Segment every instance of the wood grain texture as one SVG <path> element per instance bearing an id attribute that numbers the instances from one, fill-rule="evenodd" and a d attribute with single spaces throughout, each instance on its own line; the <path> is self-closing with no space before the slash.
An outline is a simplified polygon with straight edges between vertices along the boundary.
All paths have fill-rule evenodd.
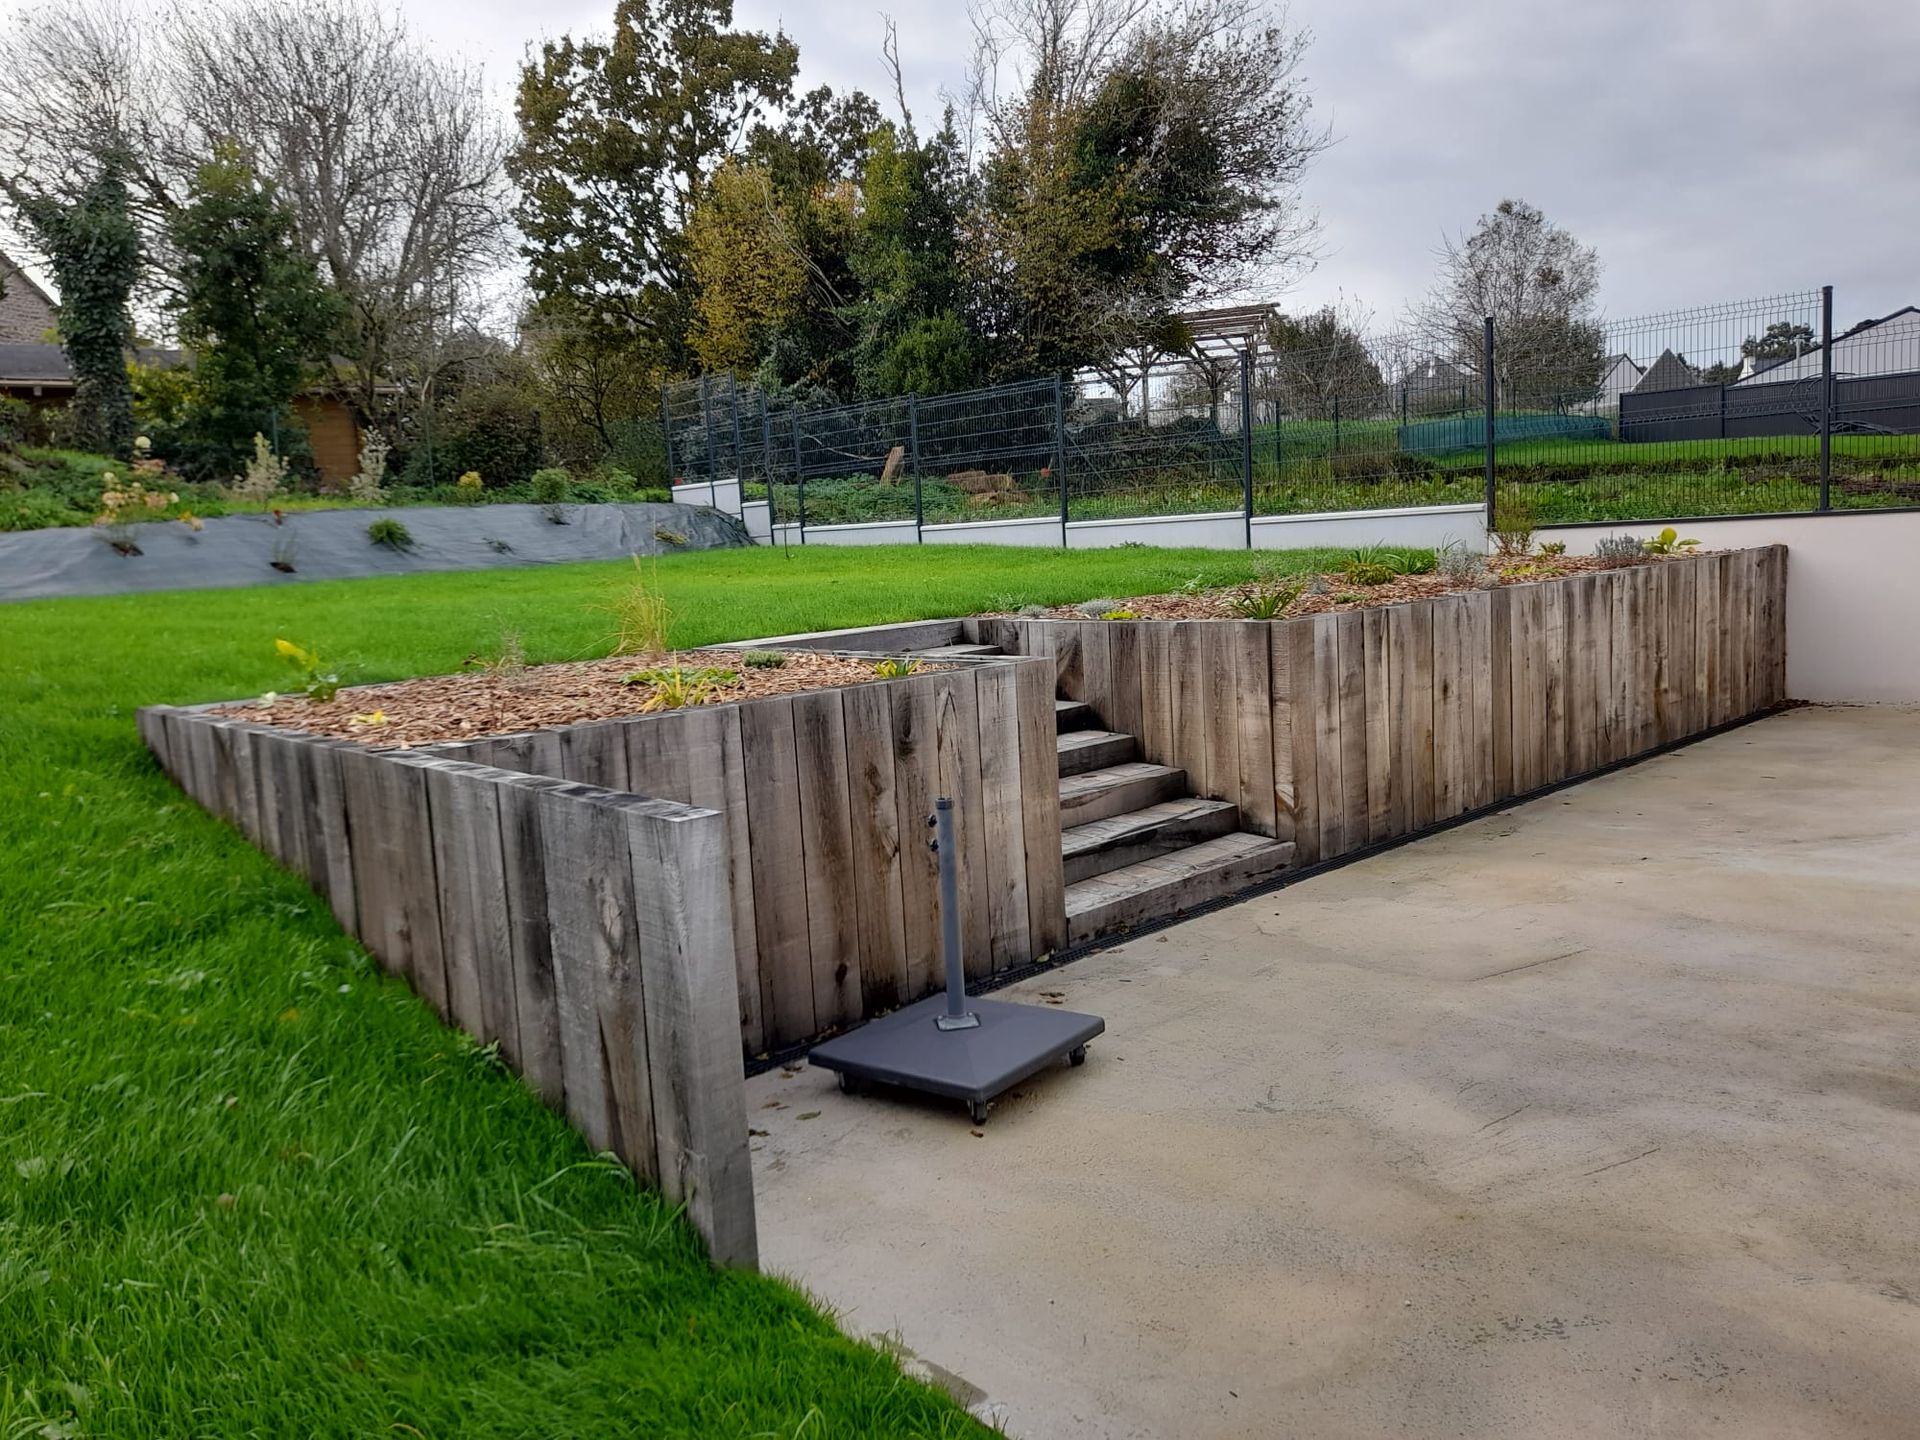
<path id="1" fill-rule="evenodd" d="M 1226 623 L 1233 667 L 1233 696 L 1238 789 L 1236 798 L 1242 828 L 1268 837 L 1277 834 L 1278 809 L 1273 762 L 1270 622 L 1243 620 Z"/>
<path id="2" fill-rule="evenodd" d="M 870 684 L 847 689 L 844 699 L 848 791 L 861 992 L 864 1014 L 873 1015 L 904 1004 L 908 993 L 907 942 L 903 906 L 899 801 L 895 780 L 890 684 Z"/>
<path id="3" fill-rule="evenodd" d="M 976 671 L 967 668 L 931 677 L 939 693 L 936 711 L 939 792 L 954 799 L 955 840 L 959 848 L 957 876 L 961 913 L 960 933 L 965 972 L 970 980 L 982 979 L 993 973 L 992 952 L 989 940 L 988 869 L 982 790 Z"/>
<path id="4" fill-rule="evenodd" d="M 1294 708 L 1292 672 L 1292 634 L 1287 622 L 1275 622 L 1264 626 L 1269 652 L 1269 731 L 1276 805 L 1274 834 L 1277 840 L 1291 843 L 1296 841 L 1298 798 L 1293 738 Z"/>
<path id="5" fill-rule="evenodd" d="M 1366 839 L 1371 843 L 1392 837 L 1392 792 L 1394 741 L 1388 609 L 1381 607 L 1362 612 L 1362 661 L 1364 674 L 1366 805 Z"/>
<path id="6" fill-rule="evenodd" d="M 1318 747 L 1319 677 L 1316 665 L 1316 625 L 1312 619 L 1278 622 L 1275 632 L 1286 637 L 1288 704 L 1285 727 L 1291 747 L 1294 794 L 1294 839 L 1297 861 L 1308 864 L 1328 857 L 1321 847 L 1322 803 Z M 1337 790 L 1327 803 L 1338 804 L 1339 794 Z M 1274 662 L 1276 678 L 1281 667 L 1277 657 Z"/>
<path id="7" fill-rule="evenodd" d="M 688 731 L 695 715 L 714 712 L 706 707 L 664 714 L 636 717 L 619 725 L 624 757 L 625 782 L 620 788 L 641 796 L 690 803 L 693 793 L 693 748 Z"/>
<path id="8" fill-rule="evenodd" d="M 1238 744 L 1238 704 L 1232 621 L 1203 622 L 1198 628 L 1200 674 L 1199 687 L 1205 696 L 1206 730 L 1204 739 L 1208 789 L 1197 792 L 1210 798 L 1237 801 L 1240 791 Z"/>
<path id="9" fill-rule="evenodd" d="M 1461 631 L 1464 659 L 1463 687 L 1467 705 L 1465 802 L 1471 810 L 1492 804 L 1505 794 L 1496 788 L 1495 739 L 1497 705 L 1494 698 L 1494 603 L 1493 593 L 1475 590 L 1462 595 L 1463 615 Z"/>
<path id="10" fill-rule="evenodd" d="M 1369 785 L 1371 762 L 1368 750 L 1365 638 L 1365 618 L 1362 611 L 1348 611 L 1338 614 L 1335 621 L 1344 844 L 1349 851 L 1366 845 L 1371 829 Z"/>
<path id="11" fill-rule="evenodd" d="M 1047 663 L 1024 661 L 1015 666 L 1017 742 L 1019 746 L 1022 830 L 1025 852 L 1030 959 L 1064 947 L 1067 934 L 1064 895 L 1059 784 L 1055 769 L 1054 675 Z"/>
<path id="12" fill-rule="evenodd" d="M 861 1017 L 860 961 L 842 691 L 830 690 L 796 694 L 793 705 L 809 945 L 816 1029 L 842 1026 Z"/>
<path id="13" fill-rule="evenodd" d="M 1134 627 L 1139 636 L 1139 655 L 1140 719 L 1137 734 L 1142 759 L 1159 764 L 1173 765 L 1175 752 L 1173 708 L 1174 686 L 1171 651 L 1175 628 L 1168 622 L 1143 622 Z"/>
<path id="14" fill-rule="evenodd" d="M 625 742 L 626 721 L 606 720 L 569 725 L 556 730 L 560 759 L 560 774 L 568 780 L 618 792 L 629 789 Z"/>
<path id="15" fill-rule="evenodd" d="M 564 1109 L 564 1071 L 548 911 L 545 849 L 540 823 L 539 791 L 561 788 L 557 780 L 515 774 L 513 778 L 496 786 L 495 800 L 502 855 L 504 901 L 507 907 L 517 1041 L 510 1045 L 503 1037 L 502 1046 L 530 1088 L 555 1110 Z"/>
<path id="16" fill-rule="evenodd" d="M 623 806 L 637 912 L 640 984 L 657 1180 L 668 1199 L 683 1203 L 717 1265 L 757 1265 L 757 1238 L 743 1077 L 735 1015 L 736 992 L 733 914 L 726 883 L 728 837 L 725 816 L 713 812 L 627 798 Z"/>
<path id="17" fill-rule="evenodd" d="M 728 841 L 723 856 L 730 899 L 741 1041 L 748 1054 L 762 1053 L 766 1045 L 751 865 L 751 834 L 739 705 L 701 707 L 685 714 L 680 735 L 685 747 L 686 803 L 722 814 Z M 626 737 L 631 778 L 635 750 L 631 728 Z M 848 692 L 850 704 L 853 696 L 877 687 L 859 687 Z"/>
<path id="18" fill-rule="evenodd" d="M 1142 678 L 1144 639 L 1148 627 L 1140 623 L 1118 622 L 1107 625 L 1109 675 L 1105 719 L 1108 729 L 1140 738 L 1144 722 L 1144 711 Z"/>
<path id="19" fill-rule="evenodd" d="M 548 914 L 566 1115 L 595 1151 L 611 1151 L 648 1183 L 660 1183 L 643 1005 L 637 902 L 626 820 L 616 796 L 573 784 L 536 792 L 547 884 Z"/>
<path id="20" fill-rule="evenodd" d="M 1436 598 L 1430 607 L 1433 629 L 1433 820 L 1444 821 L 1460 814 L 1466 809 L 1465 786 L 1467 708 L 1463 697 L 1464 609 L 1458 594 Z"/>
<path id="21" fill-rule="evenodd" d="M 483 1043 L 501 1042 L 517 1049 L 517 1011 L 513 980 L 511 921 L 507 910 L 505 876 L 495 784 L 483 772 L 453 761 L 433 760 L 423 770 L 432 822 L 432 840 L 450 1019 Z"/>
<path id="22" fill-rule="evenodd" d="M 1346 852 L 1347 794 L 1344 779 L 1344 757 L 1340 732 L 1343 699 L 1341 692 L 1338 639 L 1339 615 L 1327 614 L 1311 618 L 1312 643 L 1314 752 L 1316 761 L 1319 832 L 1319 853 L 1323 860 Z"/>
<path id="23" fill-rule="evenodd" d="M 1023 819 L 1023 786 L 1017 677 L 1013 666 L 981 666 L 976 672 L 977 747 L 981 781 L 980 813 L 987 881 L 987 945 L 991 969 L 994 973 L 1026 963 L 1032 956 L 1027 885 L 1027 855 Z M 1132 681 L 1137 697 L 1137 672 Z"/>
<path id="24" fill-rule="evenodd" d="M 749 821 L 753 836 L 750 860 L 765 1043 L 778 1048 L 816 1035 L 815 999 L 792 697 L 778 697 L 741 708 L 742 749 L 745 763 Z"/>
<path id="25" fill-rule="evenodd" d="M 906 953 L 907 999 L 930 993 L 940 981 L 939 904 L 937 859 L 927 848 L 931 833 L 928 823 L 940 791 L 937 711 L 940 691 L 922 679 L 916 683 L 889 685 L 893 731 L 893 756 L 898 815 L 899 851 Z"/>

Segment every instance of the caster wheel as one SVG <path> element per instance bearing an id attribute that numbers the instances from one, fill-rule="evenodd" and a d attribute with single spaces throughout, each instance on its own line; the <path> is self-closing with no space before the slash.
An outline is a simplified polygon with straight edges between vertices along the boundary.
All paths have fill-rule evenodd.
<path id="1" fill-rule="evenodd" d="M 839 1089 L 843 1094 L 856 1095 L 861 1092 L 861 1082 L 856 1078 L 842 1071 L 838 1076 Z"/>
<path id="2" fill-rule="evenodd" d="M 1069 1053 L 1068 1058 L 1071 1065 L 1077 1067 L 1083 1065 L 1087 1058 L 1087 1047 L 1083 1044 L 1072 1049 Z"/>
<path id="3" fill-rule="evenodd" d="M 989 1102 L 981 1101 L 970 1101 L 968 1109 L 969 1117 L 973 1124 L 978 1125 L 984 1124 L 988 1116 L 991 1107 Z"/>

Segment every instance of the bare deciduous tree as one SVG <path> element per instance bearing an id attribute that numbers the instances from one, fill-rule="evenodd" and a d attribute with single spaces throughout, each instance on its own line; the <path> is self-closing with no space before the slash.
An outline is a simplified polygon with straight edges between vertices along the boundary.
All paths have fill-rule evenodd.
<path id="1" fill-rule="evenodd" d="M 130 157 L 129 182 L 156 278 L 164 288 L 176 268 L 165 227 L 196 169 L 222 141 L 233 141 L 294 207 L 301 244 L 350 306 L 343 340 L 360 409 L 373 416 L 395 392 L 426 389 L 418 368 L 441 364 L 460 316 L 507 254 L 506 128 L 486 103 L 477 73 L 429 53 L 411 38 L 401 18 L 366 0 L 315 0 L 295 6 L 260 0 L 145 5 L 126 0 L 89 0 L 24 15 L 0 35 L 0 145 L 12 179 L 43 194 L 72 193 L 116 147 Z"/>

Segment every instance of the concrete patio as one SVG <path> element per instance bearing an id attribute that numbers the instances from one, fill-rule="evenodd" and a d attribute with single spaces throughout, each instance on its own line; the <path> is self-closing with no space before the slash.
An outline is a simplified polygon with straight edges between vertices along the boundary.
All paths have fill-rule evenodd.
<path id="1" fill-rule="evenodd" d="M 960 1109 L 837 1093 L 827 1073 L 777 1071 L 748 1083 L 763 1265 L 799 1280 L 859 1335 L 885 1337 L 1015 1437 L 1826 1435 L 1914 1434 L 1920 1419 L 1920 711 L 1809 708 L 1785 714 L 1106 952 L 1005 993 L 1105 1015 L 1089 1064 L 1024 1085 L 974 1134 Z"/>

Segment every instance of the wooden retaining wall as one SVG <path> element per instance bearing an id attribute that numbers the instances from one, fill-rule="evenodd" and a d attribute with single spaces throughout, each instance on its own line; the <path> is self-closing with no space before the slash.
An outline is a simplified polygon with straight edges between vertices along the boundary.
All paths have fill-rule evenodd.
<path id="1" fill-rule="evenodd" d="M 684 1206 L 719 1264 L 754 1265 L 758 1253 L 734 992 L 733 913 L 727 883 L 729 817 L 719 811 L 413 752 L 377 750 L 190 710 L 154 706 L 139 712 L 140 732 L 164 768 L 200 805 L 227 819 L 282 864 L 306 876 L 344 927 L 454 1025 L 490 1044 L 598 1150 L 612 1151 L 643 1180 Z"/>
<path id="2" fill-rule="evenodd" d="M 1089 703 L 1112 729 L 1137 735 L 1145 759 L 1185 769 L 1196 794 L 1238 802 L 1246 828 L 1296 843 L 1296 864 L 1337 856 L 1580 775 L 1784 702 L 1786 550 L 1776 546 L 1676 559 L 1371 609 L 1280 621 L 1137 621 L 984 619 L 967 622 L 967 639 L 1054 660 L 1061 695 Z"/>
<path id="3" fill-rule="evenodd" d="M 968 663 L 896 680 L 479 740 L 435 751 L 501 767 L 702 806 L 723 815 L 741 1044 L 750 1057 L 798 1043 L 923 997 L 940 984 L 938 884 L 925 822 L 939 794 L 957 800 L 962 941 L 973 979 L 1016 967 L 1065 944 L 1065 913 L 1057 786 L 1053 668 L 1035 658 Z M 934 644 L 958 634 L 959 622 L 943 622 Z"/>

